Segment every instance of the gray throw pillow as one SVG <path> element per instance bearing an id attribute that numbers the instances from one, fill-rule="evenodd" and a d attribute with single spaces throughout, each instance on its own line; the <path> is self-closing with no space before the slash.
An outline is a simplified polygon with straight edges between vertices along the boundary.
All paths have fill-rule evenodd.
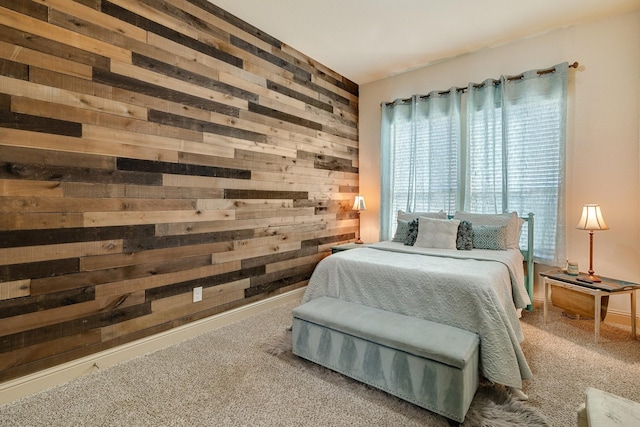
<path id="1" fill-rule="evenodd" d="M 414 245 L 418 235 L 418 219 L 416 218 L 408 223 L 408 232 L 406 238 L 404 242 L 405 245 L 412 246 Z"/>
<path id="2" fill-rule="evenodd" d="M 399 242 L 404 243 L 407 237 L 407 235 L 409 231 L 409 221 L 397 219 L 397 226 L 395 234 L 392 240 L 394 242 Z"/>
<path id="3" fill-rule="evenodd" d="M 459 223 L 456 241 L 456 248 L 459 250 L 473 250 L 473 233 L 472 224 L 468 221 L 464 220 Z"/>

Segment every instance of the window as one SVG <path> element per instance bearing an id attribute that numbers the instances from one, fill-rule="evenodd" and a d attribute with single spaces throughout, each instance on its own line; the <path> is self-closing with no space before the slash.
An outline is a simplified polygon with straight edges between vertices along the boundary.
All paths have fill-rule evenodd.
<path id="1" fill-rule="evenodd" d="M 530 71 L 515 78 L 503 77 L 499 80 L 487 80 L 481 85 L 470 84 L 465 93 L 466 107 L 462 112 L 460 91 L 453 89 L 445 93 L 433 93 L 426 97 L 413 96 L 412 100 L 383 105 L 382 142 L 382 186 L 381 239 L 388 239 L 394 231 L 396 210 L 419 211 L 436 211 L 442 209 L 449 213 L 462 209 L 470 212 L 485 213 L 518 212 L 521 216 L 533 211 L 535 215 L 535 257 L 537 261 L 560 266 L 564 261 L 564 164 L 566 108 L 566 63 L 544 71 Z M 464 139 L 461 129 L 464 123 Z"/>

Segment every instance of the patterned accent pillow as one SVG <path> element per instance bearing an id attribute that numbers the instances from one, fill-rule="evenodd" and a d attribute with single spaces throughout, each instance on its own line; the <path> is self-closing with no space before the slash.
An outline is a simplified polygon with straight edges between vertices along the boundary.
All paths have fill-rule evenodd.
<path id="1" fill-rule="evenodd" d="M 507 226 L 507 248 L 511 248 L 518 249 L 521 231 L 524 220 L 518 217 L 516 212 L 500 214 L 480 214 L 457 211 L 453 219 L 466 220 L 472 223 L 474 227 L 482 225 L 483 226 Z"/>
<path id="2" fill-rule="evenodd" d="M 418 235 L 419 224 L 418 219 L 414 219 L 408 223 L 408 230 L 406 238 L 404 242 L 405 245 L 412 246 L 414 245 Z"/>
<path id="3" fill-rule="evenodd" d="M 507 240 L 508 230 L 507 226 L 483 225 L 473 226 L 473 247 L 478 249 L 507 250 Z"/>
<path id="4" fill-rule="evenodd" d="M 405 220 L 402 220 L 398 219 L 397 222 L 397 226 L 395 234 L 392 240 L 394 242 L 405 242 L 406 239 L 409 231 L 409 221 Z"/>
<path id="5" fill-rule="evenodd" d="M 473 231 L 471 222 L 462 220 L 458 227 L 456 242 L 456 248 L 459 250 L 473 250 Z"/>
<path id="6" fill-rule="evenodd" d="M 457 232 L 460 221 L 456 220 L 436 219 L 421 217 L 419 219 L 419 229 L 417 238 L 415 244 L 416 247 L 448 249 L 456 249 L 456 242 Z"/>

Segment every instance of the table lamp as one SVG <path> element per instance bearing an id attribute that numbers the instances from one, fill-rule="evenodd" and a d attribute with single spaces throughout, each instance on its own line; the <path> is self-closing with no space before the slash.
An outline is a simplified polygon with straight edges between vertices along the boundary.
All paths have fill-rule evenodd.
<path id="1" fill-rule="evenodd" d="M 576 227 L 577 229 L 588 230 L 590 234 L 590 249 L 588 277 L 585 277 L 594 282 L 601 282 L 600 278 L 594 274 L 593 265 L 593 235 L 595 230 L 608 230 L 609 228 L 603 219 L 600 207 L 598 204 L 585 204 L 583 207 L 582 215 Z"/>
<path id="2" fill-rule="evenodd" d="M 366 210 L 365 199 L 364 201 L 364 196 L 360 195 L 357 195 L 352 209 L 357 211 L 358 213 L 358 231 L 357 240 L 353 243 L 359 244 L 363 244 L 363 242 L 360 238 L 360 211 L 362 211 Z"/>

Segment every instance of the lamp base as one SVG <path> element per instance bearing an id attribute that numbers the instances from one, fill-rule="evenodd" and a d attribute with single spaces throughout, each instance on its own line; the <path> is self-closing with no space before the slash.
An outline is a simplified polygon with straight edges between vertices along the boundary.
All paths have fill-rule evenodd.
<path id="1" fill-rule="evenodd" d="M 595 283 L 599 283 L 602 281 L 601 278 L 594 274 L 585 274 L 578 276 L 581 278 L 589 280 Z"/>
<path id="2" fill-rule="evenodd" d="M 359 238 L 354 242 L 352 243 L 359 244 L 363 244 L 363 241 Z"/>

